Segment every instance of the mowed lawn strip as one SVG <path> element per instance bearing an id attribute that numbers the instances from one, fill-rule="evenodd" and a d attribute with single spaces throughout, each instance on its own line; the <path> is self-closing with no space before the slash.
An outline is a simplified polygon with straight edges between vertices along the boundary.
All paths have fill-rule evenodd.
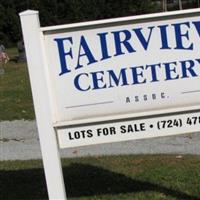
<path id="1" fill-rule="evenodd" d="M 142 155 L 140 156 L 114 156 L 92 157 L 67 159 L 63 159 L 62 162 L 68 199 L 75 200 L 158 200 L 196 200 L 200 199 L 200 156 L 189 155 L 185 156 L 159 155 L 154 156 L 146 155 Z M 1 182 L 0 192 L 1 198 L 5 200 L 10 199 L 19 199 L 23 200 L 36 199 L 47 199 L 46 185 L 41 160 L 33 160 L 29 161 L 2 161 L 0 170 Z"/>
<path id="2" fill-rule="evenodd" d="M 26 63 L 17 63 L 15 60 L 17 56 L 17 49 L 13 48 L 12 49 L 8 49 L 8 53 L 11 59 L 8 63 L 4 65 L 5 74 L 4 75 L 0 75 L 0 121 L 7 120 L 11 120 L 24 119 L 28 120 L 36 118 L 34 116 L 34 115 L 32 98 L 29 79 L 27 66 Z"/>

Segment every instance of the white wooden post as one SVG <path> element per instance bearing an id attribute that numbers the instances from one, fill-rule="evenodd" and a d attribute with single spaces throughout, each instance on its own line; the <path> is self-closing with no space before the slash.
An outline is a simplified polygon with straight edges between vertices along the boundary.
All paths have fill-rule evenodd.
<path id="1" fill-rule="evenodd" d="M 35 110 L 38 129 L 42 154 L 47 186 L 48 190 L 49 199 L 54 200 L 66 200 L 66 195 L 61 163 L 59 151 L 55 131 L 52 124 L 52 116 L 50 103 L 50 98 L 47 78 L 45 74 L 46 68 L 45 70 L 46 64 L 45 55 L 43 45 L 43 35 L 40 29 L 40 24 L 38 15 L 38 11 L 29 10 L 24 12 L 20 13 L 20 17 L 22 26 L 24 40 L 27 57 L 29 73 L 30 77 L 33 97 Z"/>

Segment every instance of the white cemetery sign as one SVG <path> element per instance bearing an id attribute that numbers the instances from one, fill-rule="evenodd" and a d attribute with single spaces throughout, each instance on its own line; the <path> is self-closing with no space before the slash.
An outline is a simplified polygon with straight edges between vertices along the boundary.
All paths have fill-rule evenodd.
<path id="1" fill-rule="evenodd" d="M 200 131 L 200 9 L 190 10 L 120 18 L 49 27 L 40 27 L 37 11 L 27 11 L 20 13 L 32 90 L 46 177 L 49 195 L 49 199 L 66 199 L 59 153 L 59 148 L 82 146 L 87 145 L 172 135 Z"/>

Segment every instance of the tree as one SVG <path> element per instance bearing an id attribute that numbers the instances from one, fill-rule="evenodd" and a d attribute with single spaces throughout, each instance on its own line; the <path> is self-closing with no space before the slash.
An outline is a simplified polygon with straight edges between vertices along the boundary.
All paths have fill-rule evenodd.
<path id="1" fill-rule="evenodd" d="M 179 0 L 179 10 L 182 10 L 183 9 L 182 4 L 182 0 Z"/>
<path id="2" fill-rule="evenodd" d="M 164 13 L 165 12 L 167 11 L 167 0 L 162 0 L 162 5 Z"/>
<path id="3" fill-rule="evenodd" d="M 18 13 L 27 9 L 39 10 L 40 16 L 41 25 L 44 26 L 60 24 L 76 22 L 92 20 L 126 16 L 148 13 L 156 12 L 160 11 L 160 4 L 157 3 L 161 2 L 163 11 L 167 11 L 167 0 L 143 0 L 141 1 L 135 0 L 74 0 L 11 0 L 7 0 L 3 1 L 0 1 L 0 43 L 3 43 L 7 46 L 12 45 L 22 38 L 20 24 Z M 190 3 L 183 5 L 186 6 L 195 7 L 199 6 L 199 0 L 190 0 Z M 183 1 L 179 0 L 179 8 L 182 9 L 182 2 Z"/>

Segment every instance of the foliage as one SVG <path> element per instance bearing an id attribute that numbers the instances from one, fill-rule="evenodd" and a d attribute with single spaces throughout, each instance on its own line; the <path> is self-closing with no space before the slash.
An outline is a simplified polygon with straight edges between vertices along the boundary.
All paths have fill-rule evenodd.
<path id="1" fill-rule="evenodd" d="M 140 1 L 136 0 L 96 0 L 8 0 L 0 2 L 0 42 L 7 46 L 15 43 L 22 38 L 21 33 L 20 23 L 18 13 L 28 9 L 39 10 L 40 13 L 41 23 L 44 26 L 55 24 L 71 23 L 74 22 L 91 20 L 100 19 L 141 14 L 145 13 L 149 13 L 161 11 L 159 4 L 155 3 L 157 1 L 149 0 L 144 0 Z M 188 3 L 183 7 L 186 8 L 197 7 L 197 3 L 196 0 L 188 0 Z"/>
<path id="2" fill-rule="evenodd" d="M 18 13 L 23 11 L 27 9 L 32 9 L 39 10 L 40 13 L 41 23 L 43 26 L 55 24 L 59 24 L 90 20 L 101 19 L 114 17 L 125 16 L 144 13 L 154 12 L 156 7 L 152 4 L 150 0 L 144 0 L 140 1 L 136 0 L 76 0 L 7 0 L 5 1 L 0 1 L 0 42 L 7 46 L 11 45 L 21 39 L 21 34 L 20 23 Z"/>

